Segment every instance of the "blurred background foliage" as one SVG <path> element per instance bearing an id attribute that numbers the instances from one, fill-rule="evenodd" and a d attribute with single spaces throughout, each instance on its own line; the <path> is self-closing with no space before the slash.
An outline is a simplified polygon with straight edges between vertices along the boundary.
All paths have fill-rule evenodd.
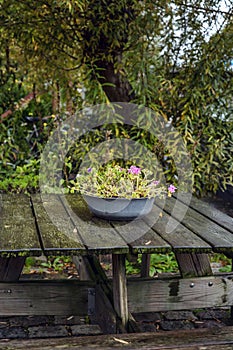
<path id="1" fill-rule="evenodd" d="M 38 175 L 40 167 L 40 156 L 49 137 L 58 126 L 77 111 L 101 103 L 120 102 L 130 102 L 150 108 L 178 131 L 182 137 L 192 161 L 193 171 L 193 194 L 200 195 L 214 193 L 232 183 L 233 171 L 233 122 L 232 111 L 233 69 L 232 65 L 233 51 L 233 34 L 232 7 L 230 1 L 209 0 L 185 1 L 179 0 L 167 1 L 157 0 L 147 1 L 125 0 L 121 1 L 95 0 L 45 0 L 33 1 L 0 0 L 0 42 L 1 46 L 0 59 L 0 191 L 27 192 L 38 191 Z M 139 142 L 152 152 L 166 171 L 167 181 L 172 181 L 178 172 L 174 161 L 162 141 L 149 132 L 123 124 L 111 125 L 107 124 L 105 128 L 100 128 L 79 138 L 67 155 L 63 170 L 65 182 L 74 176 L 88 151 L 99 143 L 116 137 L 130 139 Z"/>

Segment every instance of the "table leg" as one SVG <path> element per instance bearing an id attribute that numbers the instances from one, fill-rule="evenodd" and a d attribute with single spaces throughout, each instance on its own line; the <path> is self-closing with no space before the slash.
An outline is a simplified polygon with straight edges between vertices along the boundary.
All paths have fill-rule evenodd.
<path id="1" fill-rule="evenodd" d="M 73 256 L 72 260 L 76 267 L 78 271 L 80 280 L 90 280 L 94 279 L 93 273 L 90 267 L 86 257 L 84 256 L 79 255 L 77 256 Z"/>
<path id="2" fill-rule="evenodd" d="M 150 273 L 150 267 L 151 255 L 149 254 L 142 254 L 142 258 L 141 271 L 141 277 L 149 277 Z"/>
<path id="3" fill-rule="evenodd" d="M 125 266 L 125 262 L 126 258 L 125 254 L 113 254 L 112 257 L 113 279 L 113 294 L 114 308 L 117 314 L 120 318 L 122 323 L 126 330 L 127 328 L 128 330 L 128 324 L 129 318 L 128 307 L 127 288 L 127 284 Z"/>
<path id="4" fill-rule="evenodd" d="M 26 257 L 24 256 L 17 256 L 13 257 L 14 256 L 8 258 L 2 257 L 0 257 L 0 281 L 17 281 L 19 278 L 21 273 L 24 266 L 25 261 Z"/>

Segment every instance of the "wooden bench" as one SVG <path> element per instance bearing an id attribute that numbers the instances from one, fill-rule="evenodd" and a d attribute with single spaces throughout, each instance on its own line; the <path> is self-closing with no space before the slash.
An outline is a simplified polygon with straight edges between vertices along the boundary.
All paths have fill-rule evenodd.
<path id="1" fill-rule="evenodd" d="M 38 339 L 21 340 L 4 341 L 0 341 L 0 346 L 1 350 L 23 350 L 28 348 L 31 350 L 46 350 L 50 349 L 57 350 L 63 349 L 76 350 L 97 349 L 110 350 L 114 348 L 129 350 L 137 349 L 158 350 L 164 349 L 183 350 L 232 350 L 233 344 L 233 327 L 224 327 L 224 328 L 189 330 L 172 331 L 164 333 L 165 332 L 118 334 L 116 336 L 110 335 L 86 336 L 62 338 Z"/>
<path id="2" fill-rule="evenodd" d="M 222 253 L 231 259 L 233 255 L 233 218 L 194 198 L 188 206 L 185 194 L 178 199 L 172 198 L 167 199 L 164 207 L 163 202 L 157 201 L 152 213 L 144 219 L 132 221 L 131 223 L 105 221 L 92 216 L 81 197 L 74 195 L 30 195 L 32 196 L 3 194 L 0 203 L 1 224 L 0 229 L 0 293 L 1 315 L 94 315 L 105 333 L 137 331 L 132 314 L 143 312 L 192 309 L 199 308 L 233 306 L 233 274 L 213 275 L 209 259 L 209 253 Z M 46 281 L 26 281 L 19 279 L 27 256 L 39 256 L 43 254 L 47 256 L 56 255 L 72 255 L 79 270 L 80 280 Z M 179 266 L 180 276 L 162 279 L 149 278 L 148 271 L 150 254 L 170 253 L 174 252 Z M 127 278 L 125 271 L 126 254 L 143 254 L 143 264 L 140 278 Z M 98 260 L 100 254 L 112 254 L 112 280 L 107 278 Z"/>

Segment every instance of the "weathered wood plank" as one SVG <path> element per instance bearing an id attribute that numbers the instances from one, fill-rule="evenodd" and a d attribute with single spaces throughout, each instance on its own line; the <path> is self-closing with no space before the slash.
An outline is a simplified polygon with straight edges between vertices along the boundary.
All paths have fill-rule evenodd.
<path id="1" fill-rule="evenodd" d="M 186 206 L 184 203 L 175 201 L 175 198 L 169 198 L 166 202 L 164 210 L 169 214 L 178 219 L 183 216 L 182 223 L 183 225 L 192 231 L 213 247 L 214 252 L 233 252 L 233 236 L 231 232 L 217 224 L 195 210 Z M 174 204 L 176 204 L 176 209 L 173 211 Z M 185 216 L 183 215 L 185 212 Z"/>
<path id="2" fill-rule="evenodd" d="M 212 248 L 209 244 L 199 237 L 189 229 L 170 216 L 166 212 L 162 211 L 160 216 L 159 216 L 157 221 L 153 224 L 149 216 L 145 219 L 148 225 L 153 225 L 152 228 L 166 241 L 171 245 L 174 251 L 182 253 L 194 251 L 201 253 L 207 252 L 211 252 Z M 175 227 L 171 232 L 168 228 L 168 222 L 170 227 Z"/>
<path id="3" fill-rule="evenodd" d="M 0 212 L 0 254 L 3 256 L 7 256 L 20 254 L 27 255 L 41 255 L 41 249 L 38 237 L 34 218 L 30 203 L 30 198 L 26 196 L 18 195 L 13 195 L 9 194 L 2 197 L 5 199 L 1 201 Z"/>
<path id="4" fill-rule="evenodd" d="M 125 253 L 129 251 L 128 246 L 124 240 L 110 224 L 107 220 L 98 219 L 91 214 L 87 206 L 81 196 L 75 195 L 68 195 L 64 196 L 61 196 L 61 201 L 62 200 L 79 234 L 80 235 L 85 246 L 88 250 L 94 253 L 99 253 L 106 254 L 114 252 L 115 253 Z"/>
<path id="5" fill-rule="evenodd" d="M 191 253 L 176 253 L 176 259 L 178 263 L 179 269 L 183 278 L 192 277 L 205 276 L 209 276 L 213 275 L 213 274 L 210 263 L 209 257 L 207 254 Z"/>
<path id="6" fill-rule="evenodd" d="M 85 253 L 86 249 L 82 242 L 77 230 L 63 205 L 59 198 L 59 196 L 51 194 L 41 196 L 39 195 L 32 195 L 32 202 L 37 224 L 40 234 L 44 252 L 47 255 L 54 254 L 58 254 Z"/>
<path id="7" fill-rule="evenodd" d="M 2 257 L 0 257 L 0 281 L 17 281 L 19 278 L 23 269 L 26 257 L 24 256 L 12 256 L 8 258 Z"/>
<path id="8" fill-rule="evenodd" d="M 186 227 L 170 216 L 166 212 L 162 212 L 156 223 L 153 225 L 153 229 L 156 231 L 173 247 L 181 274 L 184 277 L 205 276 L 212 275 L 212 272 L 210 264 L 208 255 L 203 252 L 212 252 L 212 247 L 202 239 Z M 169 229 L 174 226 L 173 230 Z"/>
<path id="9" fill-rule="evenodd" d="M 179 200 L 180 200 L 185 204 L 189 203 L 189 206 L 198 212 L 209 218 L 213 221 L 220 225 L 228 230 L 233 233 L 233 218 L 225 213 L 215 208 L 209 203 L 203 200 L 199 199 L 194 196 L 193 195 L 190 204 L 187 198 L 187 194 L 183 193 L 179 193 Z"/>
<path id="10" fill-rule="evenodd" d="M 19 223 L 15 220 L 10 223 L 6 223 L 4 218 L 1 223 L 2 224 L 0 228 L 1 235 L 0 242 L 0 254 L 3 256 L 7 256 L 20 254 L 27 255 L 35 255 L 39 256 L 42 252 L 40 244 L 37 235 L 36 228 L 34 220 L 25 220 L 24 223 Z"/>
<path id="11" fill-rule="evenodd" d="M 82 316 L 88 314 L 88 290 L 94 286 L 94 284 L 90 282 L 71 281 L 67 280 L 61 281 L 52 281 L 43 280 L 39 281 L 20 281 L 16 283 L 0 283 L 0 294 L 1 316 L 28 315 L 77 315 Z"/>
<path id="12" fill-rule="evenodd" d="M 113 294 L 114 308 L 116 311 L 121 320 L 122 324 L 125 329 L 128 329 L 129 313 L 128 314 L 127 292 L 126 279 L 125 262 L 126 256 L 122 254 L 113 254 L 112 256 L 113 274 Z"/>
<path id="13" fill-rule="evenodd" d="M 77 256 L 73 256 L 72 260 L 76 267 L 79 275 L 79 279 L 82 280 L 95 280 L 94 276 L 95 277 L 93 272 L 89 266 L 87 256 L 77 255 L 79 256 L 75 255 Z"/>
<path id="14" fill-rule="evenodd" d="M 43 350 L 66 349 L 72 350 L 83 349 L 98 349 L 111 350 L 114 348 L 120 348 L 129 350 L 136 349 L 159 350 L 163 349 L 184 350 L 232 350 L 233 344 L 233 326 L 228 327 L 204 329 L 182 330 L 177 331 L 125 334 L 109 335 L 87 336 L 57 338 L 43 339 L 20 340 L 0 341 L 0 346 L 1 350 L 22 350 L 27 349 L 34 350 L 38 349 Z"/>
<path id="15" fill-rule="evenodd" d="M 102 330 L 105 334 L 117 333 L 117 331 L 119 328 L 119 324 L 117 319 L 117 315 L 109 299 L 100 284 L 99 283 L 96 287 L 96 299 L 95 317 Z"/>
<path id="16" fill-rule="evenodd" d="M 150 254 L 142 254 L 141 272 L 141 277 L 149 277 L 150 270 L 150 266 L 151 258 Z"/>
<path id="17" fill-rule="evenodd" d="M 230 306 L 233 304 L 233 275 L 225 277 L 202 277 L 189 279 L 147 280 L 134 280 L 132 279 L 128 280 L 128 290 L 129 310 L 133 313 L 147 312 L 191 309 L 200 308 Z"/>
<path id="18" fill-rule="evenodd" d="M 125 241 L 130 246 L 132 253 L 166 253 L 171 251 L 171 245 L 162 238 L 158 233 L 151 229 L 151 222 L 154 223 L 159 216 L 158 212 L 157 213 L 158 207 L 154 206 L 153 210 L 148 216 L 148 223 L 144 220 L 140 219 L 134 220 L 130 222 L 121 222 L 113 221 L 112 224 L 113 226 L 119 233 Z M 161 212 L 160 208 L 159 212 Z"/>

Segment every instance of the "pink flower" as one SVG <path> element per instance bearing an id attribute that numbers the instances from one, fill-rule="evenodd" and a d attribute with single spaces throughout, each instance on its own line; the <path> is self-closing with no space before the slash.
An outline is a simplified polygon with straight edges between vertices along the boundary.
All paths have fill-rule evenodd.
<path id="1" fill-rule="evenodd" d="M 173 185 L 169 185 L 168 190 L 170 193 L 174 193 L 175 192 L 177 188 Z"/>
<path id="2" fill-rule="evenodd" d="M 152 184 L 157 185 L 161 182 L 157 180 L 154 180 L 152 183 Z"/>
<path id="3" fill-rule="evenodd" d="M 128 168 L 128 172 L 132 174 L 136 175 L 140 174 L 141 170 L 140 168 L 132 165 L 130 168 L 129 170 Z"/>

